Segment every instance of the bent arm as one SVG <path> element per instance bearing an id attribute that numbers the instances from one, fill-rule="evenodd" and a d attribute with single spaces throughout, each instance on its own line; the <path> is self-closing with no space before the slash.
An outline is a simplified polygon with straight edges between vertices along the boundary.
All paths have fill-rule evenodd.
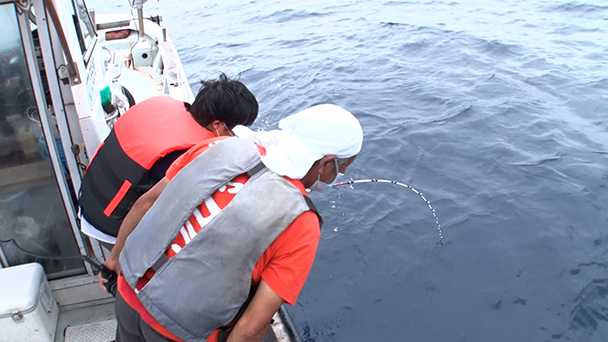
<path id="1" fill-rule="evenodd" d="M 131 209 L 125 217 L 119 229 L 116 243 L 112 249 L 110 255 L 104 264 L 107 268 L 118 273 L 120 272 L 119 257 L 128 236 L 132 233 L 143 217 L 160 195 L 168 183 L 169 181 L 166 177 L 162 179 L 136 201 Z"/>
<path id="2" fill-rule="evenodd" d="M 229 336 L 226 342 L 259 342 L 264 339 L 273 316 L 285 301 L 273 291 L 264 280 L 261 280 L 258 288 L 251 302 L 241 317 L 236 324 L 235 327 Z"/>

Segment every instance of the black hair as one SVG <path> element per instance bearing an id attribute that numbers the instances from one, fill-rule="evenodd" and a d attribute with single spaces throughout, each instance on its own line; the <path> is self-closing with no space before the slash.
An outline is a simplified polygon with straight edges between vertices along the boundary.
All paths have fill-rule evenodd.
<path id="1" fill-rule="evenodd" d="M 206 126 L 215 120 L 223 121 L 229 129 L 237 125 L 251 126 L 257 117 L 259 106 L 255 97 L 244 84 L 239 81 L 230 80 L 223 72 L 217 81 L 202 81 L 202 86 L 189 110 L 194 119 L 202 126 Z"/>

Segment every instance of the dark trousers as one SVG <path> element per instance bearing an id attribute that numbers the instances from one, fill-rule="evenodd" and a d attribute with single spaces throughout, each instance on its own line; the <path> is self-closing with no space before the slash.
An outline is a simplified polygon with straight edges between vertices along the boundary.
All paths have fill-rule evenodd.
<path id="1" fill-rule="evenodd" d="M 141 315 L 126 303 L 118 291 L 117 290 L 115 301 L 115 313 L 117 321 L 117 329 L 115 342 L 160 342 L 173 341 L 165 337 L 152 328 L 151 326 L 142 320 Z M 276 342 L 277 340 L 271 327 L 268 328 L 268 333 L 263 342 Z"/>
<path id="2" fill-rule="evenodd" d="M 173 341 L 165 337 L 152 328 L 151 326 L 142 320 L 141 315 L 128 305 L 121 296 L 119 292 L 116 293 L 115 308 L 115 313 L 117 321 L 116 342 L 162 342 Z"/>

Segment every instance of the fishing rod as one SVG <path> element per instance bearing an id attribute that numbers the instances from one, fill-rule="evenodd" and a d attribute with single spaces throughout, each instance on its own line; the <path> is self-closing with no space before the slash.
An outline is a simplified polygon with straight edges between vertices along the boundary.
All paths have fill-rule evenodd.
<path id="1" fill-rule="evenodd" d="M 24 253 L 40 259 L 61 260 L 76 259 L 80 259 L 87 262 L 97 270 L 101 274 L 104 279 L 108 280 L 104 285 L 108 292 L 114 296 L 116 295 L 117 279 L 117 274 L 106 267 L 99 261 L 86 255 L 78 254 L 64 256 L 56 255 L 41 255 L 27 250 L 23 248 L 19 245 L 15 239 L 11 238 L 7 240 L 0 239 L 0 243 L 13 243 L 17 249 Z"/>
<path id="2" fill-rule="evenodd" d="M 435 220 L 436 225 L 439 237 L 439 243 L 443 246 L 443 236 L 440 224 L 435 212 L 435 210 L 431 205 L 430 201 L 423 195 L 423 193 L 417 190 L 410 185 L 395 181 L 391 180 L 377 179 L 363 179 L 359 180 L 351 180 L 340 182 L 334 183 L 333 187 L 356 184 L 361 183 L 383 183 L 399 185 L 408 189 L 419 195 L 429 208 Z"/>

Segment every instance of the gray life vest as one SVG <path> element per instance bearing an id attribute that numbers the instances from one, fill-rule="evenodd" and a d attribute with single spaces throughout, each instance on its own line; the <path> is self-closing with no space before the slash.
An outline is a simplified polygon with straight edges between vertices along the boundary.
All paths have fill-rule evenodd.
<path id="1" fill-rule="evenodd" d="M 229 323 L 247 299 L 251 285 L 251 274 L 256 263 L 265 250 L 298 216 L 311 209 L 308 198 L 284 178 L 264 167 L 259 157 L 258 149 L 252 141 L 236 138 L 229 138 L 211 147 L 183 168 L 168 184 L 154 204 L 127 239 L 119 261 L 126 281 L 134 290 L 138 281 L 149 268 L 157 272 L 137 294 L 142 304 L 157 321 L 176 336 L 186 341 L 205 341 L 212 331 Z M 165 253 L 179 233 L 182 226 L 204 199 L 237 176 L 248 172 L 251 177 L 226 207 L 195 235 L 193 239 L 174 256 L 168 260 Z"/>

